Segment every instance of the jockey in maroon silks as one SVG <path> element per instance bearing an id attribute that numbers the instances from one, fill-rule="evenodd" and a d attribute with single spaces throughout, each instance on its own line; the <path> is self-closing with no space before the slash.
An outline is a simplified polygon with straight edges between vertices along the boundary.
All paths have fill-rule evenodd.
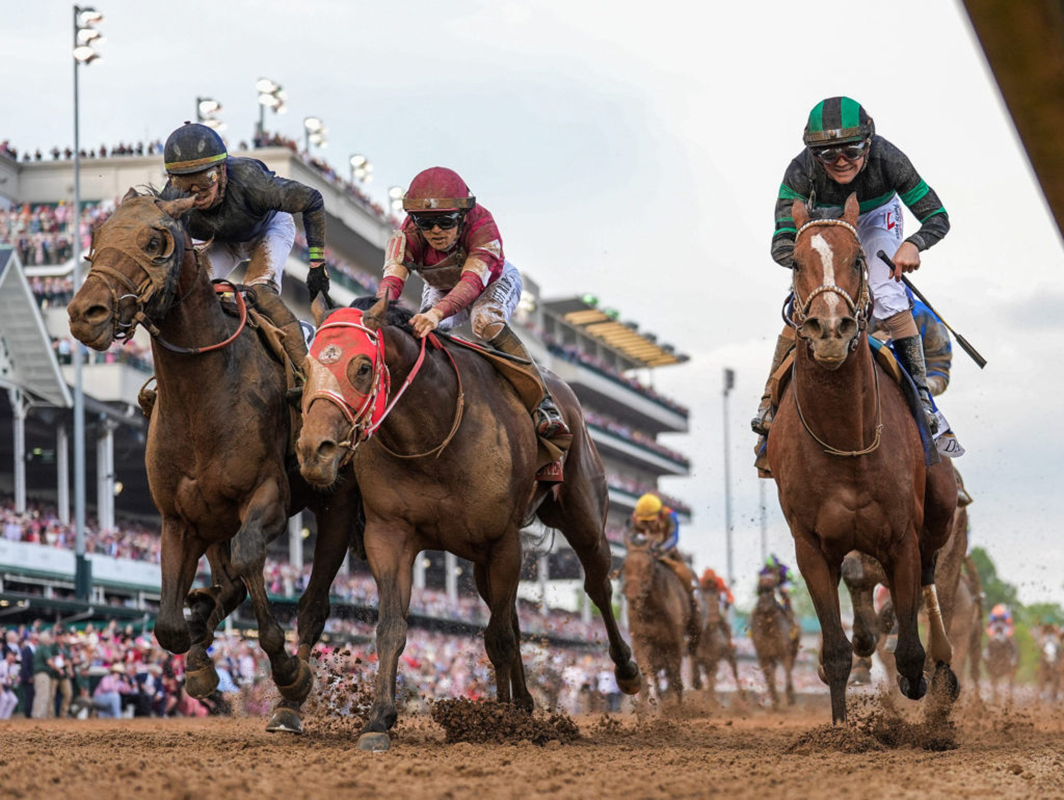
<path id="1" fill-rule="evenodd" d="M 419 273 L 424 282 L 420 312 L 410 320 L 416 334 L 422 338 L 435 329 L 447 330 L 469 319 L 474 335 L 507 355 L 527 360 L 540 383 L 543 397 L 533 414 L 537 435 L 547 439 L 570 433 L 534 361 L 508 323 L 521 297 L 522 279 L 517 269 L 505 259 L 501 236 L 491 213 L 476 201 L 463 179 L 451 169 L 435 166 L 416 175 L 402 201 L 408 216 L 388 241 L 383 277 L 376 296 L 398 299 L 411 271 Z"/>

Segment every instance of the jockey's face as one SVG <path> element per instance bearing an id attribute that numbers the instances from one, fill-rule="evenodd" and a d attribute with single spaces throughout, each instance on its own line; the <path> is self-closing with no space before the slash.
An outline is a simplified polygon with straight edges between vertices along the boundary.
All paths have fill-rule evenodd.
<path id="1" fill-rule="evenodd" d="M 857 176 L 865 164 L 866 156 L 863 155 L 855 160 L 849 160 L 844 155 L 840 154 L 833 163 L 823 165 L 830 178 L 837 183 L 843 185 L 851 183 Z"/>
<path id="2" fill-rule="evenodd" d="M 448 251 L 455 244 L 462 226 L 460 224 L 445 230 L 438 225 L 427 228 L 419 226 L 419 229 L 429 245 L 438 251 Z M 423 218 L 431 219 L 431 215 L 422 215 Z"/>
<path id="3" fill-rule="evenodd" d="M 659 517 L 649 520 L 636 520 L 634 524 L 635 530 L 645 536 L 660 536 L 663 532 L 663 525 Z"/>
<path id="4" fill-rule="evenodd" d="M 224 183 L 225 171 L 225 166 L 217 166 L 203 171 L 186 175 L 171 175 L 171 182 L 175 187 L 196 197 L 194 207 L 198 210 L 205 210 L 211 208 L 220 201 L 222 187 Z"/>

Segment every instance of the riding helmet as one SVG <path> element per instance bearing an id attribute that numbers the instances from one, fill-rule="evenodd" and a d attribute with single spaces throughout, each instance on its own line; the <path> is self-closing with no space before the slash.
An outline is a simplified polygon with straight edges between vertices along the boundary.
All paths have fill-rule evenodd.
<path id="1" fill-rule="evenodd" d="M 450 212 L 457 211 L 467 211 L 475 206 L 476 202 L 463 179 L 455 171 L 442 167 L 433 167 L 420 172 L 413 180 L 403 199 L 403 209 L 409 212 L 430 211 Z"/>
<path id="2" fill-rule="evenodd" d="M 803 141 L 807 147 L 826 146 L 860 141 L 872 137 L 875 132 L 874 121 L 857 101 L 843 96 L 827 98 L 815 106 L 810 113 L 803 135 Z"/>
<path id="3" fill-rule="evenodd" d="M 653 519 L 659 515 L 662 510 L 663 506 L 661 499 L 652 493 L 646 493 L 639 498 L 635 506 L 634 513 L 635 520 L 644 521 L 648 521 Z"/>
<path id="4" fill-rule="evenodd" d="M 174 131 L 167 140 L 164 147 L 164 157 L 165 167 L 168 173 L 179 175 L 194 173 L 205 170 L 214 165 L 225 161 L 228 156 L 226 145 L 216 131 L 202 124 L 186 122 L 183 126 Z"/>

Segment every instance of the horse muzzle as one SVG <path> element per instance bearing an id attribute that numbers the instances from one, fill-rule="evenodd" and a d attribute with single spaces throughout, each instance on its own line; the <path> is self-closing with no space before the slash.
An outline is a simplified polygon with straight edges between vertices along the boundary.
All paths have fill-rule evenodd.
<path id="1" fill-rule="evenodd" d="M 860 328 L 856 318 L 849 316 L 836 316 L 832 317 L 808 317 L 799 329 L 799 335 L 807 341 L 814 359 L 820 366 L 830 371 L 838 369 L 846 360 L 850 352 L 855 349 Z"/>
<path id="2" fill-rule="evenodd" d="M 297 442 L 296 451 L 301 474 L 310 484 L 322 488 L 331 487 L 337 480 L 340 461 L 345 451 L 335 438 L 309 435 L 304 420 L 304 427 Z"/>
<path id="3" fill-rule="evenodd" d="M 101 298 L 79 292 L 67 307 L 71 333 L 79 341 L 88 347 L 100 351 L 106 350 L 114 340 L 114 321 L 115 311 L 112 306 L 110 295 L 104 294 Z"/>

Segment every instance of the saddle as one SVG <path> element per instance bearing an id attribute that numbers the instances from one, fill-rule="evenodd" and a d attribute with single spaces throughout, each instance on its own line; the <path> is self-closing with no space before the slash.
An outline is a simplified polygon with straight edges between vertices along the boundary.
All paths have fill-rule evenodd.
<path id="1" fill-rule="evenodd" d="M 542 391 L 538 379 L 530 369 L 528 362 L 452 334 L 445 334 L 438 331 L 433 334 L 440 338 L 472 351 L 488 361 L 504 379 L 510 383 L 522 404 L 531 415 L 542 399 Z M 566 449 L 559 448 L 552 440 L 537 436 L 538 443 L 536 480 L 542 483 L 561 483 L 563 479 L 563 471 Z M 556 437 L 572 439 L 570 434 L 568 437 Z"/>

